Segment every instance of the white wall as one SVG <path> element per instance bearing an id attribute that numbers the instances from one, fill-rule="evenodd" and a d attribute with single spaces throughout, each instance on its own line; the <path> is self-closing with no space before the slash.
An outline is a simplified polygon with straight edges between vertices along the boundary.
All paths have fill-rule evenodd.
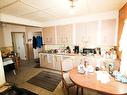
<path id="1" fill-rule="evenodd" d="M 10 15 L 4 14 L 1 13 L 0 16 L 0 21 L 5 22 L 19 24 L 32 26 L 36 26 L 41 27 L 42 26 L 41 22 L 39 22 L 31 20 L 18 17 Z"/>
<path id="2" fill-rule="evenodd" d="M 4 38 L 3 33 L 2 24 L 0 22 L 0 47 L 4 46 Z"/>
<path id="3" fill-rule="evenodd" d="M 57 20 L 53 20 L 45 22 L 42 23 L 42 25 L 43 27 L 48 26 L 60 25 L 69 24 L 77 23 L 84 22 L 88 22 L 100 20 L 109 19 L 118 19 L 118 15 L 119 11 L 117 10 L 113 11 L 111 11 L 100 13 L 94 14 L 83 16 L 81 16 L 69 18 Z"/>
<path id="4" fill-rule="evenodd" d="M 3 32 L 4 36 L 3 34 L 4 38 L 4 47 L 12 46 L 12 41 L 11 32 L 25 32 L 25 26 L 16 25 L 8 24 L 3 24 Z"/>
<path id="5" fill-rule="evenodd" d="M 32 38 L 34 34 L 34 32 L 42 32 L 42 28 L 32 27 L 26 27 L 26 31 L 27 37 L 26 35 L 27 39 L 32 39 Z M 28 43 L 28 41 L 25 42 Z M 30 43 L 32 43 L 31 41 Z"/>
<path id="6" fill-rule="evenodd" d="M 28 41 L 28 39 L 32 39 L 34 35 L 35 36 L 42 36 L 42 35 L 41 31 L 42 33 L 42 28 L 30 27 L 26 27 L 27 40 L 26 43 L 28 44 L 32 44 L 32 40 L 30 41 Z M 43 50 L 41 49 L 43 48 L 35 48 L 37 49 L 33 49 L 34 57 L 34 59 L 39 58 L 39 57 L 38 53 Z"/>
<path id="7" fill-rule="evenodd" d="M 31 33 L 35 32 L 42 31 L 42 28 L 32 27 L 23 26 L 19 25 L 11 24 L 2 24 L 2 28 L 4 39 L 4 47 L 12 46 L 12 41 L 11 32 L 22 32 L 26 33 L 26 44 L 27 42 L 28 37 L 30 38 L 32 36 L 27 36 L 29 35 L 29 33 L 33 32 Z"/>

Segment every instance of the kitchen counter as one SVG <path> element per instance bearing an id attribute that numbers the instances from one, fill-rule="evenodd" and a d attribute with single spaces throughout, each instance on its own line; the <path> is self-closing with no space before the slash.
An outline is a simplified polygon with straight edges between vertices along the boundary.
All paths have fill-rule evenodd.
<path id="1" fill-rule="evenodd" d="M 82 62 L 83 64 L 86 60 L 88 63 L 89 64 L 90 64 L 94 66 L 99 66 L 103 63 L 105 62 L 106 63 L 118 63 L 114 66 L 117 66 L 117 69 L 119 69 L 119 61 L 117 61 L 113 59 L 109 58 L 105 58 L 99 55 L 92 55 L 88 54 L 90 55 L 85 55 L 85 56 L 81 54 L 67 53 L 45 53 L 41 52 L 39 53 L 40 57 L 40 66 L 43 67 L 44 67 L 57 70 L 61 70 L 61 66 L 60 65 L 61 61 L 65 59 L 66 58 L 72 58 L 74 61 L 74 66 L 76 66 Z"/>
<path id="2" fill-rule="evenodd" d="M 57 55 L 61 55 L 74 56 L 78 56 L 82 54 L 78 53 L 80 54 L 72 53 L 51 53 L 45 52 L 41 52 L 39 53 L 48 54 L 52 54 Z"/>

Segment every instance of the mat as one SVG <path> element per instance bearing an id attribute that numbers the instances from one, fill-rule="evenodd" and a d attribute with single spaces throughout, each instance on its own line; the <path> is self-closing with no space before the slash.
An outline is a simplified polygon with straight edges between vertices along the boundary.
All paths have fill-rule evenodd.
<path id="1" fill-rule="evenodd" d="M 28 82 L 32 84 L 40 87 L 48 90 L 52 92 L 54 91 L 60 82 L 61 80 L 61 75 L 56 73 L 49 72 L 45 71 L 43 71 L 41 72 L 35 76 L 31 78 L 31 79 L 26 82 Z"/>
<path id="2" fill-rule="evenodd" d="M 16 86 L 12 86 L 11 88 L 7 90 L 2 93 L 0 93 L 0 95 L 39 95 L 28 90 L 23 88 L 19 88 Z"/>

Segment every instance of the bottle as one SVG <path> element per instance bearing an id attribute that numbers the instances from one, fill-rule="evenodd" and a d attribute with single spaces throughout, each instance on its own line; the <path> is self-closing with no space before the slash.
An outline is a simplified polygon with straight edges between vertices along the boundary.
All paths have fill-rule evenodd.
<path id="1" fill-rule="evenodd" d="M 109 74 L 112 74 L 113 73 L 111 69 L 112 69 L 112 65 L 110 63 L 108 68 L 109 70 Z"/>

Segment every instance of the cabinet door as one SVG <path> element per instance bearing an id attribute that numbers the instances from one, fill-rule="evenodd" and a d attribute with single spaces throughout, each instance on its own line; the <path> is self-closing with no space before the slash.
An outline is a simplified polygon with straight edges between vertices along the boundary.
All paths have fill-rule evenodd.
<path id="1" fill-rule="evenodd" d="M 98 22 L 96 21 L 92 22 L 90 22 L 86 23 L 86 33 L 87 31 L 86 35 L 87 37 L 86 36 L 87 41 L 86 46 L 95 46 L 97 42 L 98 32 Z"/>
<path id="2" fill-rule="evenodd" d="M 43 67 L 53 69 L 53 55 L 51 54 L 52 55 L 48 54 L 40 54 L 40 66 Z"/>
<path id="3" fill-rule="evenodd" d="M 76 24 L 76 44 L 82 46 L 90 46 L 95 44 L 96 42 L 97 35 L 98 29 L 98 22 L 96 21 L 94 22 L 80 23 Z"/>
<path id="4" fill-rule="evenodd" d="M 45 61 L 45 56 L 44 55 L 40 53 L 39 55 L 40 61 L 40 67 L 44 67 Z"/>
<path id="5" fill-rule="evenodd" d="M 86 29 L 86 23 L 79 23 L 75 25 L 76 33 L 75 32 L 76 38 L 76 45 L 84 46 L 87 41 L 87 39 L 86 32 L 87 34 Z"/>
<path id="6" fill-rule="evenodd" d="M 54 69 L 57 70 L 61 70 L 61 64 L 62 56 L 59 56 L 55 55 L 54 58 L 54 66 L 55 64 Z"/>
<path id="7" fill-rule="evenodd" d="M 116 24 L 116 20 L 115 19 L 111 19 L 109 20 L 103 20 L 101 26 L 101 43 L 102 45 L 111 46 L 115 45 L 115 32 Z"/>
<path id="8" fill-rule="evenodd" d="M 72 24 L 68 25 L 62 25 L 56 26 L 57 38 L 57 44 L 71 44 L 72 42 L 72 38 L 73 34 L 72 30 L 73 32 L 73 28 Z"/>
<path id="9" fill-rule="evenodd" d="M 55 44 L 55 27 L 53 26 L 51 27 L 47 27 L 43 29 L 43 32 L 44 44 Z"/>

